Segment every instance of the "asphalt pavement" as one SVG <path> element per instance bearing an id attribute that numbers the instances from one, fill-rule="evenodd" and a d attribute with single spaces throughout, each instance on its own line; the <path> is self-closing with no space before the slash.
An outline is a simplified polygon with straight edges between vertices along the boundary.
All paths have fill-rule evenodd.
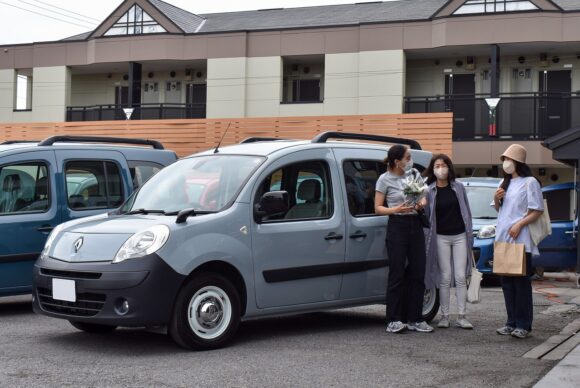
<path id="1" fill-rule="evenodd" d="M 482 303 L 468 306 L 468 317 L 476 327 L 471 331 L 455 328 L 439 329 L 429 334 L 419 333 L 389 334 L 385 332 L 384 306 L 373 306 L 243 322 L 235 342 L 227 348 L 203 352 L 190 352 L 177 347 L 166 335 L 135 329 L 119 329 L 110 334 L 96 335 L 79 332 L 66 321 L 35 315 L 30 309 L 30 296 L 0 298 L 0 387 L 119 387 L 123 386 L 156 387 L 444 387 L 532 387 L 559 362 L 555 360 L 526 358 L 522 356 L 545 341 L 580 316 L 576 311 L 555 308 L 577 295 L 561 295 L 557 301 L 543 290 L 534 294 L 535 314 L 533 336 L 524 341 L 495 334 L 495 329 L 504 323 L 505 315 L 501 288 L 483 288 Z M 537 283 L 535 288 L 542 288 L 545 284 Z"/>

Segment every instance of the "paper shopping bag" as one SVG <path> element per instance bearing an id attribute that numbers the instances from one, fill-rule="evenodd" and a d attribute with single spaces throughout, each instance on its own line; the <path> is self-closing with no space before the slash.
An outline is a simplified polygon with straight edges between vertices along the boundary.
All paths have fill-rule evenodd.
<path id="1" fill-rule="evenodd" d="M 493 273 L 495 274 L 507 276 L 523 276 L 527 274 L 525 250 L 525 245 L 523 244 L 502 242 L 494 242 Z"/>

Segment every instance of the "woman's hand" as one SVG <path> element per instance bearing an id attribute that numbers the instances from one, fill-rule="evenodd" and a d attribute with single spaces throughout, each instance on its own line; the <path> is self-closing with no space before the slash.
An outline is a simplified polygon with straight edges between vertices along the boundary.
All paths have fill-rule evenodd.
<path id="1" fill-rule="evenodd" d="M 505 197 L 505 190 L 502 188 L 498 188 L 495 193 L 494 196 L 494 200 L 497 204 L 498 203 Z"/>
<path id="2" fill-rule="evenodd" d="M 401 204 L 393 208 L 393 214 L 406 213 L 412 212 L 415 208 L 413 206 L 409 206 L 409 203 L 406 201 Z"/>
<path id="3" fill-rule="evenodd" d="M 427 200 L 426 198 L 422 198 L 421 200 L 417 202 L 414 209 L 419 211 L 423 209 L 427 204 Z"/>
<path id="4" fill-rule="evenodd" d="M 510 228 L 508 232 L 509 236 L 515 240 L 519 235 L 523 226 L 520 222 L 518 222 L 513 225 Z"/>

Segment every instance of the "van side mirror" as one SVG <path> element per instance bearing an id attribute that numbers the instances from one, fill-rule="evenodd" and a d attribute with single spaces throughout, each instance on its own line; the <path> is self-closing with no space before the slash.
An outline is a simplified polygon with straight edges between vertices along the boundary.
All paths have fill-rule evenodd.
<path id="1" fill-rule="evenodd" d="M 284 215 L 288 211 L 289 205 L 289 197 L 287 191 L 273 191 L 271 192 L 264 193 L 260 199 L 259 203 L 256 204 L 254 213 L 255 215 L 256 221 L 260 222 L 264 217 L 271 216 L 278 214 Z"/>

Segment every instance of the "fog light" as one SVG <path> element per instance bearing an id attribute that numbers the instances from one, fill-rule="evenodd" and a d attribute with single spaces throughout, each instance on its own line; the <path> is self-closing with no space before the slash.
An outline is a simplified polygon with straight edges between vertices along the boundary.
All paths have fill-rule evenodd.
<path id="1" fill-rule="evenodd" d="M 36 299 L 34 293 L 32 296 L 32 303 L 34 303 Z"/>
<path id="2" fill-rule="evenodd" d="M 129 311 L 129 303 L 126 299 L 122 298 L 118 298 L 120 299 L 117 299 L 114 305 L 114 310 L 117 314 L 122 316 L 127 314 Z"/>

